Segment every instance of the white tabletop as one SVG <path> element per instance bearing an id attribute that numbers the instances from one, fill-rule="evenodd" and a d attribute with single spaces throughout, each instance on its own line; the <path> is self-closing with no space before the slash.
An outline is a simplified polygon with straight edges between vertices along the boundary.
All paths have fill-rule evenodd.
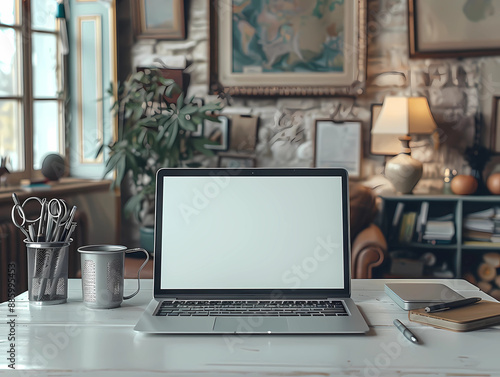
<path id="1" fill-rule="evenodd" d="M 500 376 L 499 347 L 500 326 L 466 333 L 451 332 L 409 322 L 405 311 L 397 306 L 384 292 L 384 283 L 389 280 L 353 280 L 353 297 L 371 328 L 367 335 L 302 336 L 264 335 L 255 336 L 243 335 L 222 336 L 218 335 L 147 335 L 135 332 L 133 328 L 152 296 L 152 280 L 143 280 L 140 294 L 124 302 L 120 308 L 108 310 L 94 310 L 86 308 L 81 301 L 81 280 L 70 280 L 68 304 L 39 307 L 29 304 L 25 293 L 17 297 L 15 304 L 15 341 L 9 342 L 8 308 L 7 303 L 0 304 L 0 374 L 8 370 L 9 343 L 15 343 L 15 368 L 35 371 L 42 376 L 100 375 L 111 376 L 157 376 L 169 371 L 171 375 L 236 376 L 404 376 L 444 376 L 448 374 L 464 376 Z M 464 280 L 440 280 L 466 297 L 476 296 L 489 297 Z M 406 340 L 391 322 L 396 318 L 400 319 L 418 336 L 422 344 L 416 345 Z M 133 292 L 137 282 L 126 280 L 126 293 Z"/>

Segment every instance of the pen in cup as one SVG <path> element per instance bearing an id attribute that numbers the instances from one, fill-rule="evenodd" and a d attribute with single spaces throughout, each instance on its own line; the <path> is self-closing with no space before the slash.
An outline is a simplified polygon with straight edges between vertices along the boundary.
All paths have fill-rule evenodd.
<path id="1" fill-rule="evenodd" d="M 409 340 L 413 343 L 417 344 L 420 342 L 419 341 L 415 335 L 400 321 L 397 319 L 396 318 L 393 322 L 393 323 L 402 334 Z"/>

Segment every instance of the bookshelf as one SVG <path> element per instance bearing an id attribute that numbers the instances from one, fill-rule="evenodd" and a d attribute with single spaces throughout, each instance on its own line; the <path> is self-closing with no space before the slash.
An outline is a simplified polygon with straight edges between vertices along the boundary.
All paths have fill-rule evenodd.
<path id="1" fill-rule="evenodd" d="M 464 228 L 466 220 L 473 214 L 482 212 L 486 215 L 498 206 L 498 214 L 494 222 L 498 222 L 500 234 L 500 196 L 421 195 L 396 195 L 392 196 L 381 196 L 382 202 L 379 223 L 388 243 L 389 261 L 386 267 L 386 276 L 397 277 L 452 278 L 466 278 L 474 283 L 481 280 L 479 269 L 486 254 L 496 253 L 500 254 L 500 243 L 487 240 L 475 240 L 469 239 L 471 232 Z M 429 221 L 441 221 L 447 224 L 437 224 L 436 233 L 431 231 L 429 235 L 425 236 Z M 421 230 L 417 230 L 423 202 L 428 203 Z M 409 217 L 416 220 L 413 224 L 408 224 L 408 217 L 404 215 L 409 213 L 415 213 Z M 500 267 L 496 270 L 500 276 Z M 493 284 L 493 289 L 500 289 Z"/>

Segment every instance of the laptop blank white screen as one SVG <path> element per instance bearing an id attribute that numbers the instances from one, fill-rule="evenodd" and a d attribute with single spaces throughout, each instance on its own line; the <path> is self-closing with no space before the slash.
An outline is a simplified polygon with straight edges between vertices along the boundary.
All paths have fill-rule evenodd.
<path id="1" fill-rule="evenodd" d="M 255 176 L 191 177 L 164 177 L 163 208 L 161 235 L 161 289 L 344 289 L 342 201 L 342 177 L 309 176 L 305 177 L 259 177 Z"/>

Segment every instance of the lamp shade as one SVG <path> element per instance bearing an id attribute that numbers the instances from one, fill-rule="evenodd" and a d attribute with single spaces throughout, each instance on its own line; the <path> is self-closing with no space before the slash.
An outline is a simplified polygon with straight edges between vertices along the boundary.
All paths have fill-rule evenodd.
<path id="1" fill-rule="evenodd" d="M 371 151 L 373 154 L 388 155 L 395 155 L 399 153 L 401 149 L 401 145 L 399 137 L 415 134 L 433 134 L 437 127 L 430 110 L 426 97 L 386 97 L 379 115 L 375 121 L 371 133 Z"/>

